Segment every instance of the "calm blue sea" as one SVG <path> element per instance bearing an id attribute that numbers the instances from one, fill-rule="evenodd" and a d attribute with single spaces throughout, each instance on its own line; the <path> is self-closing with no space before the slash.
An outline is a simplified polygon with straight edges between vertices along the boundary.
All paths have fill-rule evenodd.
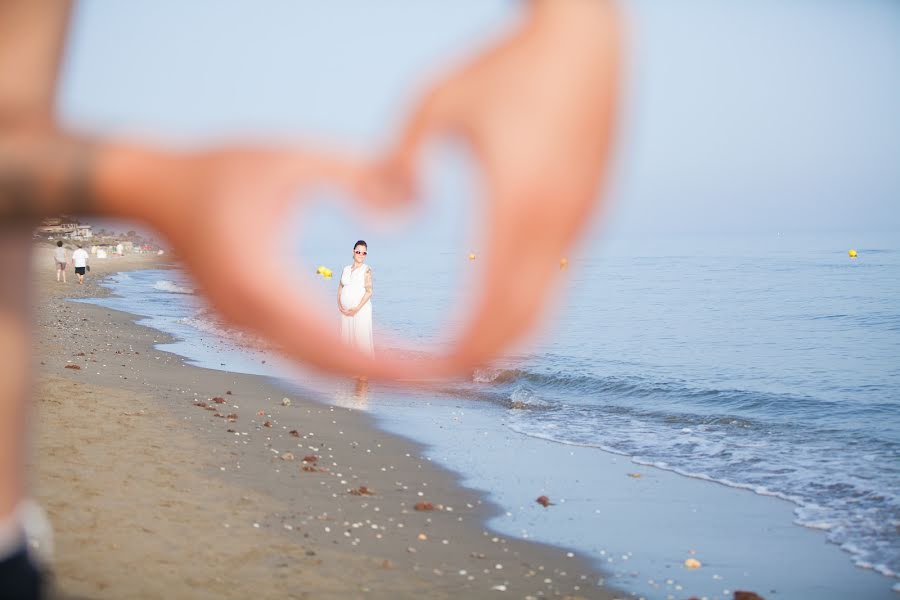
<path id="1" fill-rule="evenodd" d="M 560 276 L 561 297 L 537 340 L 491 368 L 476 371 L 470 380 L 447 384 L 445 393 L 495 406 L 526 408 L 504 411 L 501 424 L 520 434 L 627 455 L 640 463 L 793 501 L 798 524 L 826 531 L 827 539 L 848 552 L 848 560 L 895 578 L 900 568 L 900 235 L 784 235 L 760 236 L 686 236 L 588 244 Z M 375 310 L 376 331 L 406 336 L 422 347 L 433 343 L 449 318 L 451 330 L 461 304 L 475 297 L 468 271 L 479 267 L 465 258 L 469 250 L 437 250 L 402 256 L 370 247 L 370 259 L 376 278 Z M 97 302 L 147 317 L 147 323 L 185 340 L 220 339 L 221 332 L 192 292 L 193 285 L 179 271 L 145 271 L 115 275 L 107 283 L 118 296 Z M 308 284 L 329 299 L 337 283 L 308 277 Z M 194 359 L 190 343 L 174 349 Z M 236 371 L 234 353 L 221 360 Z M 857 260 L 847 257 L 851 246 L 860 252 Z"/>

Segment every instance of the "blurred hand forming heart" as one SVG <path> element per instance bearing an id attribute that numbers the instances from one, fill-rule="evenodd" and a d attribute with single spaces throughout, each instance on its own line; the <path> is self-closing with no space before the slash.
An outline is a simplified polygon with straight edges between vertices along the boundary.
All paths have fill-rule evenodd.
<path id="1" fill-rule="evenodd" d="M 146 220 L 167 236 L 215 308 L 236 325 L 264 336 L 294 359 L 326 371 L 379 378 L 417 380 L 463 373 L 498 356 L 533 326 L 547 301 L 561 259 L 584 226 L 597 202 L 610 149 L 618 78 L 619 31 L 616 11 L 608 0 L 534 0 L 518 30 L 433 87 L 416 108 L 391 153 L 373 165 L 292 149 L 238 147 L 188 155 L 157 154 L 148 158 L 145 151 L 116 149 L 100 160 L 110 177 L 100 177 L 101 196 L 130 198 L 119 212 Z M 314 310 L 297 284 L 284 277 L 289 270 L 277 236 L 296 200 L 321 183 L 339 186 L 349 197 L 377 208 L 407 202 L 415 196 L 417 161 L 422 145 L 435 134 L 461 137 L 471 148 L 486 180 L 486 267 L 479 295 L 458 341 L 439 356 L 412 359 L 381 351 L 373 359 L 341 343 L 336 324 Z M 135 181 L 147 183 L 143 198 L 134 198 Z"/>

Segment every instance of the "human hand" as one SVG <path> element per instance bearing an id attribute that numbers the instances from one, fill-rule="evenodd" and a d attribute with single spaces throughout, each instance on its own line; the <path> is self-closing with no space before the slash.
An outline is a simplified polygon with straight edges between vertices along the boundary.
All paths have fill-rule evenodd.
<path id="1" fill-rule="evenodd" d="M 368 183 L 384 204 L 414 196 L 416 163 L 424 142 L 434 135 L 449 134 L 464 138 L 482 169 L 488 206 L 484 278 L 478 303 L 456 347 L 447 355 L 446 368 L 457 373 L 494 357 L 531 328 L 545 303 L 560 261 L 594 208 L 608 159 L 618 80 L 619 36 L 617 15 L 610 1 L 603 0 L 536 0 L 522 26 L 506 39 L 433 87 L 416 109 L 394 152 Z"/>
<path id="2" fill-rule="evenodd" d="M 100 149 L 97 162 L 96 191 L 105 211 L 144 220 L 164 234 L 214 308 L 238 327 L 263 335 L 291 357 L 324 370 L 385 378 L 398 378 L 409 374 L 409 365 L 381 352 L 376 360 L 342 343 L 335 328 L 310 305 L 302 289 L 284 275 L 291 272 L 284 257 L 291 254 L 279 244 L 288 213 L 295 207 L 298 195 L 308 194 L 313 185 L 325 183 L 339 186 L 356 199 L 360 170 L 355 163 L 287 149 L 232 148 L 202 153 L 175 155 L 133 147 Z"/>

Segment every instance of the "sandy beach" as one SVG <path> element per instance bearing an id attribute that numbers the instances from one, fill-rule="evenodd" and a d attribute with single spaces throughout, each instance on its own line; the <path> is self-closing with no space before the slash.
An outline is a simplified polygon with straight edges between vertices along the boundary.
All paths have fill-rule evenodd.
<path id="1" fill-rule="evenodd" d="M 134 323 L 131 315 L 66 299 L 106 294 L 96 283 L 105 273 L 160 266 L 159 258 L 137 256 L 96 261 L 85 285 L 56 283 L 50 259 L 39 253 L 35 260 L 35 386 L 31 472 L 35 496 L 48 513 L 55 532 L 54 578 L 64 598 L 374 598 L 529 597 L 616 598 L 588 562 L 564 549 L 499 536 L 484 529 L 483 521 L 498 510 L 460 486 L 454 475 L 421 458 L 421 447 L 376 430 L 367 416 L 347 408 L 331 407 L 285 394 L 262 378 L 190 367 L 177 356 L 153 349 L 165 336 Z"/>
<path id="2" fill-rule="evenodd" d="M 871 569 L 858 569 L 838 545 L 826 542 L 824 529 L 797 526 L 797 505 L 784 499 L 673 472 L 621 454 L 524 435 L 514 430 L 529 408 L 372 382 L 364 391 L 354 380 L 334 381 L 291 368 L 269 351 L 237 349 L 230 333 L 207 333 L 210 322 L 180 326 L 182 316 L 207 313 L 172 309 L 193 295 L 192 283 L 165 257 L 131 255 L 95 261 L 85 286 L 57 284 L 48 256 L 35 257 L 35 401 L 32 475 L 36 497 L 47 510 L 56 532 L 55 573 L 63 598 L 449 598 L 733 598 L 738 590 L 752 590 L 767 598 L 891 598 L 890 583 Z M 539 411 L 540 423 L 552 424 L 553 414 Z M 552 504 L 544 508 L 534 501 L 545 493 Z M 701 568 L 687 568 L 687 559 L 697 559 Z M 107 279 L 120 295 L 97 283 Z"/>

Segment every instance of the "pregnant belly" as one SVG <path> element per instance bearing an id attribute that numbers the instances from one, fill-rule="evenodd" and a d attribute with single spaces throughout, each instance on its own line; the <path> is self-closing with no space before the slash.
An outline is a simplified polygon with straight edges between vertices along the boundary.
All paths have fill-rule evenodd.
<path id="1" fill-rule="evenodd" d="M 341 291 L 340 299 L 341 301 L 341 305 L 346 309 L 353 309 L 358 305 L 365 292 L 364 288 L 358 288 L 351 286 L 345 286 Z"/>

